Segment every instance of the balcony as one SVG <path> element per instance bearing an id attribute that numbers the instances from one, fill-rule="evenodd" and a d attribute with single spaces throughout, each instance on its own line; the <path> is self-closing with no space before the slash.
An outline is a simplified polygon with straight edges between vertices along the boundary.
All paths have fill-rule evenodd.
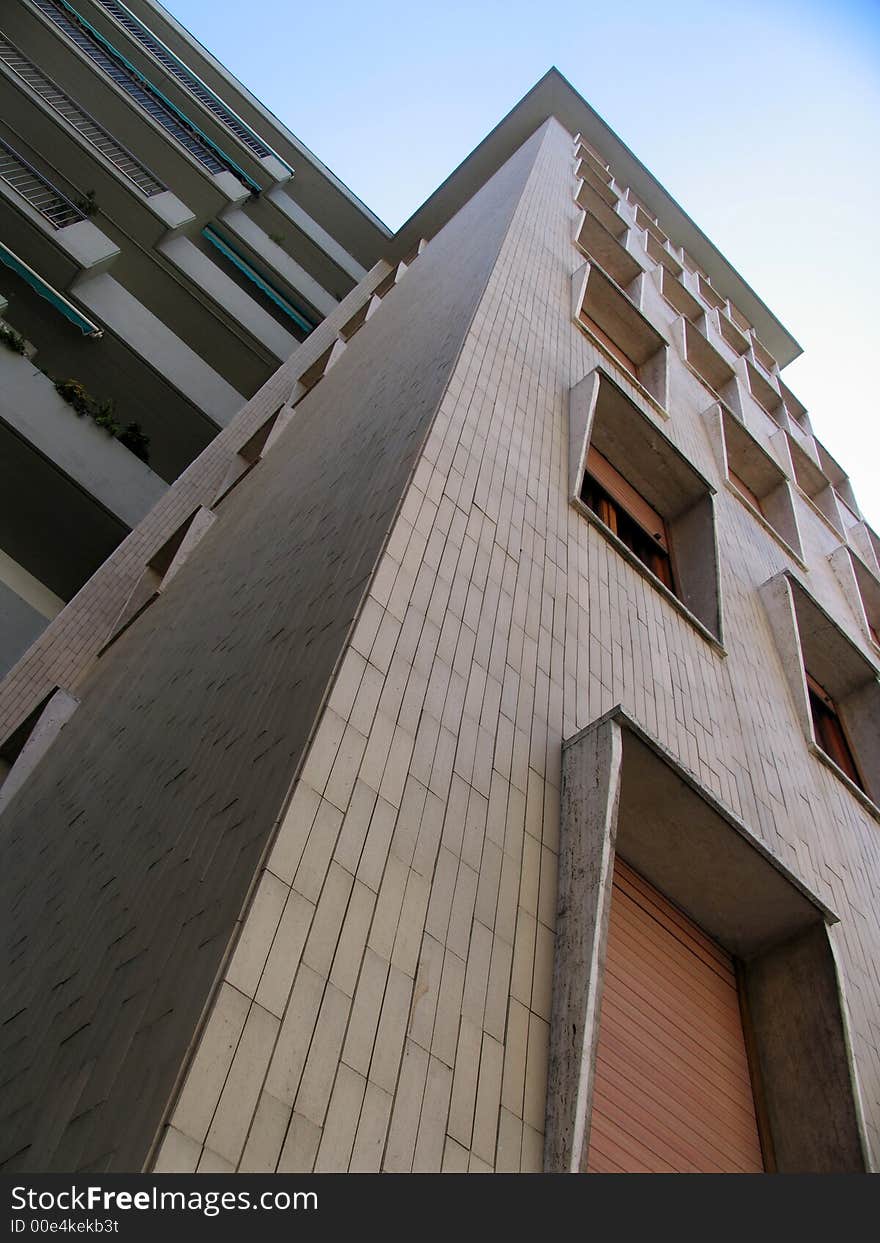
<path id="1" fill-rule="evenodd" d="M 0 178 L 18 195 L 22 198 L 54 229 L 60 229 L 86 219 L 84 212 L 61 192 L 14 148 L 0 136 Z"/>
<path id="2" fill-rule="evenodd" d="M 0 33 L 0 60 L 18 84 L 38 97 L 48 108 L 76 131 L 80 137 L 115 167 L 117 171 L 147 197 L 162 194 L 167 188 L 146 167 L 78 103 L 63 91 L 19 50 L 10 40 Z"/>

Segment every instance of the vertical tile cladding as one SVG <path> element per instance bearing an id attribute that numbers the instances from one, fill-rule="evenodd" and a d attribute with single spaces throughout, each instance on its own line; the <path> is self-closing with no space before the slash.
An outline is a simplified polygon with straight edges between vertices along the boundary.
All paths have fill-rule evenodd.
<path id="1" fill-rule="evenodd" d="M 863 1096 L 875 1145 L 878 1121 L 878 914 L 878 826 L 805 747 L 757 594 L 758 585 L 785 564 L 785 555 L 729 491 L 719 488 L 717 511 L 727 657 L 706 642 L 567 502 L 567 390 L 600 360 L 589 340 L 572 325 L 568 281 L 581 259 L 570 243 L 575 223 L 570 137 L 552 121 L 400 510 L 265 869 L 267 890 L 282 882 L 292 914 L 265 916 L 265 901 L 246 918 L 241 955 L 254 971 L 238 1004 L 257 1008 L 269 997 L 281 1031 L 259 1053 L 266 1072 L 259 1094 L 241 1097 L 234 1063 L 245 1037 L 230 1042 L 220 1075 L 212 1051 L 222 1039 L 232 976 L 223 984 L 157 1157 L 160 1168 L 184 1168 L 194 1153 L 211 1151 L 210 1120 L 189 1116 L 194 1099 L 223 1118 L 236 1095 L 249 1123 L 220 1156 L 243 1169 L 533 1170 L 541 1168 L 553 951 L 561 741 L 620 702 L 841 916 L 836 933 Z M 712 399 L 678 357 L 672 356 L 671 418 L 662 429 L 717 487 L 721 483 L 701 415 Z M 825 607 L 841 615 L 842 599 L 822 556 L 810 568 Z M 275 962 L 288 963 L 281 988 Z"/>
<path id="2" fill-rule="evenodd" d="M 430 423 L 438 407 L 542 139 L 537 132 L 438 236 L 303 403 L 278 445 L 223 504 L 218 521 L 169 588 L 89 672 L 80 689 L 81 707 L 48 758 L 2 817 L 4 910 L 12 950 L 5 959 L 1 1160 L 9 1170 L 137 1169 L 147 1155 L 258 866 Z M 212 1063 L 238 1094 L 208 1119 L 203 1165 L 239 1159 L 239 1110 L 246 1119 L 261 1097 L 259 1059 L 279 1029 L 277 978 L 252 1006 L 231 984 Z M 289 1161 L 307 1150 L 334 1078 L 317 1055 L 304 1062 L 303 1100 L 296 1134 L 287 1127 Z M 333 1049 L 345 1033 L 350 972 L 323 991 L 313 1017 Z M 358 1161 L 372 1161 L 383 1099 L 370 1090 L 364 1100 L 375 1116 L 351 1142 Z M 319 849 L 310 861 L 314 882 L 286 926 L 292 931 L 317 895 L 327 862 Z M 325 971 L 332 918 L 305 951 Z M 331 777 L 337 802 L 348 798 L 344 764 Z M 392 968 L 405 1022 L 407 974 Z M 402 895 L 403 907 L 417 924 L 419 896 Z M 352 764 L 358 748 L 350 735 L 344 753 Z M 265 1100 L 259 1117 L 279 1119 Z M 320 1160 L 345 1149 L 340 1139 Z M 396 797 L 397 775 L 385 792 Z M 402 959 L 411 972 L 412 946 Z"/>

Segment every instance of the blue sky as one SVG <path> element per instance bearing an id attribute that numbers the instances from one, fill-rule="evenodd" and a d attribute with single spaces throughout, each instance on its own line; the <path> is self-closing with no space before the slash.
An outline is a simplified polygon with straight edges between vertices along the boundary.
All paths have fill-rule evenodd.
<path id="1" fill-rule="evenodd" d="M 876 298 L 880 281 L 880 3 L 851 0 L 730 0 L 724 3 L 558 0 L 423 4 L 417 0 L 297 5 L 284 0 L 165 0 L 167 7 L 392 228 L 402 223 L 553 63 L 659 179 L 800 341 L 806 355 L 785 369 L 784 379 L 809 410 L 817 435 L 849 474 L 870 524 L 880 529 L 880 417 Z"/>

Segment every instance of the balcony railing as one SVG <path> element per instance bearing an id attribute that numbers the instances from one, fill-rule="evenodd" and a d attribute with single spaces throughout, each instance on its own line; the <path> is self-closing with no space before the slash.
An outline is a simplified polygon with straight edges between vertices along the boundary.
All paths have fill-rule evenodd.
<path id="1" fill-rule="evenodd" d="M 19 194 L 56 229 L 84 219 L 85 215 L 78 207 L 40 173 L 18 152 L 0 137 L 0 178 Z"/>
<path id="2" fill-rule="evenodd" d="M 125 29 L 127 33 L 149 51 L 176 80 L 259 158 L 270 156 L 280 157 L 196 74 L 125 5 L 115 0 L 98 0 L 102 7 Z"/>
<path id="3" fill-rule="evenodd" d="M 0 60 L 31 90 L 68 123 L 90 144 L 95 148 L 146 195 L 150 196 L 163 192 L 166 188 L 139 160 L 73 99 L 61 90 L 0 31 Z"/>
<path id="4" fill-rule="evenodd" d="M 259 192 L 260 186 L 225 153 L 65 0 L 31 0 L 35 7 L 76 45 L 82 52 L 159 125 L 210 172 L 215 174 L 229 170 L 253 192 Z"/>

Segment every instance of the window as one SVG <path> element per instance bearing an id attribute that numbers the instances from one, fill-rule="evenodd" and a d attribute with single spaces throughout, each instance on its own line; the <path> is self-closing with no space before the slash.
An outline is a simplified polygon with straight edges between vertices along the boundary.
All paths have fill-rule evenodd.
<path id="1" fill-rule="evenodd" d="M 767 581 L 760 592 L 768 616 L 792 698 L 809 750 L 835 773 L 870 813 L 880 820 L 880 683 L 877 668 L 788 570 Z"/>
<path id="2" fill-rule="evenodd" d="M 625 480 L 599 451 L 590 445 L 580 498 L 600 519 L 670 590 L 674 590 L 667 529 L 664 520 Z"/>
<path id="3" fill-rule="evenodd" d="M 806 677 L 813 728 L 817 744 L 860 789 L 864 791 L 864 784 L 859 774 L 858 769 L 836 706 L 833 699 L 807 670 Z"/>
<path id="4" fill-rule="evenodd" d="M 719 396 L 730 405 L 738 403 L 739 398 L 738 389 L 734 371 L 697 324 L 683 316 L 678 322 L 677 329 L 682 335 L 682 355 L 687 366 L 715 396 Z"/>
<path id="5" fill-rule="evenodd" d="M 634 256 L 627 250 L 625 245 L 604 226 L 592 212 L 581 212 L 575 238 L 576 245 L 587 257 L 595 261 L 622 289 L 627 290 L 642 272 L 642 267 Z"/>
<path id="6" fill-rule="evenodd" d="M 578 184 L 575 196 L 575 202 L 583 210 L 592 213 L 608 231 L 616 238 L 621 238 L 627 232 L 628 228 L 625 218 L 613 207 L 608 204 L 603 196 L 588 181 L 580 180 Z"/>
<path id="7" fill-rule="evenodd" d="M 764 508 L 760 499 L 751 489 L 747 483 L 734 471 L 732 467 L 728 466 L 728 477 L 735 487 L 749 502 L 759 513 L 764 514 Z"/>
<path id="8" fill-rule="evenodd" d="M 595 524 L 626 560 L 649 578 L 710 641 L 720 641 L 720 612 L 712 487 L 660 431 L 653 418 L 646 415 L 601 366 L 596 368 L 571 390 L 569 408 L 571 502 L 581 514 Z"/>
<path id="9" fill-rule="evenodd" d="M 664 412 L 668 403 L 667 342 L 658 330 L 645 317 L 632 297 L 595 263 L 589 261 L 573 275 L 573 312 L 575 320 L 627 374 Z"/>
<path id="10" fill-rule="evenodd" d="M 708 410 L 704 416 L 728 488 L 781 544 L 789 554 L 802 563 L 802 550 L 791 485 L 788 478 L 777 462 L 751 434 L 742 422 L 722 403 Z"/>
<path id="11" fill-rule="evenodd" d="M 745 366 L 749 389 L 751 395 L 762 409 L 777 423 L 782 425 L 783 412 L 781 395 L 746 358 Z"/>
<path id="12" fill-rule="evenodd" d="M 785 433 L 793 467 L 795 480 L 801 493 L 814 511 L 822 517 L 838 535 L 845 535 L 846 528 L 837 493 L 832 483 L 814 459 L 791 433 Z"/>
<path id="13" fill-rule="evenodd" d="M 558 905 L 550 1037 L 544 1169 L 548 1172 L 581 1172 L 593 1168 L 644 1169 L 659 1157 L 661 1168 L 711 1170 L 723 1165 L 783 1172 L 863 1172 L 867 1169 L 864 1124 L 850 1060 L 841 985 L 827 929 L 837 918 L 771 854 L 764 840 L 758 837 L 619 707 L 563 742 Z"/>

